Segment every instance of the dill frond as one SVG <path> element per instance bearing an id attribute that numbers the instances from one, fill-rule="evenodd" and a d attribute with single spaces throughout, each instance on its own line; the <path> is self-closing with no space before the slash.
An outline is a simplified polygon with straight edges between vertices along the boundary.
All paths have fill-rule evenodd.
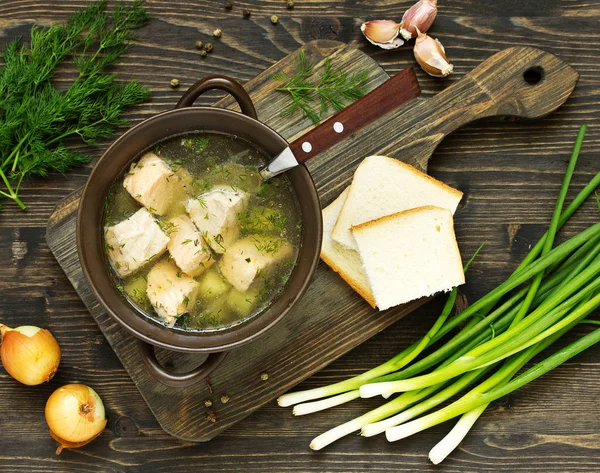
<path id="1" fill-rule="evenodd" d="M 0 177 L 6 189 L 0 191 L 0 196 L 14 200 L 22 208 L 26 208 L 18 195 L 21 183 L 28 176 L 44 176 L 51 172 L 64 172 L 89 161 L 91 157 L 68 148 L 64 144 L 65 137 L 76 136 L 89 145 L 97 145 L 98 140 L 111 137 L 117 128 L 128 123 L 122 114 L 130 107 L 148 100 L 150 92 L 136 81 L 120 82 L 114 73 L 106 73 L 104 69 L 118 63 L 122 55 L 132 47 L 131 40 L 135 39 L 132 30 L 142 27 L 149 19 L 143 6 L 144 0 L 137 0 L 130 4 L 117 3 L 112 15 L 108 14 L 106 0 L 98 0 L 70 16 L 66 24 L 44 28 L 32 26 L 29 44 L 17 39 L 6 46 L 2 55 L 4 65 L 0 69 Z M 68 60 L 72 61 L 78 73 L 77 77 L 67 90 L 57 90 L 51 82 L 58 66 Z"/>
<path id="2" fill-rule="evenodd" d="M 285 83 L 275 89 L 278 91 L 288 93 L 292 100 L 291 104 L 283 110 L 282 115 L 286 117 L 292 116 L 299 110 L 315 124 L 320 123 L 321 119 L 328 111 L 330 107 L 337 111 L 341 111 L 345 106 L 363 96 L 367 92 L 366 85 L 368 78 L 368 71 L 362 71 L 349 75 L 343 71 L 332 67 L 330 57 L 326 58 L 324 62 L 324 71 L 319 81 L 315 84 L 309 80 L 314 71 L 314 64 L 307 59 L 305 53 L 301 50 L 296 59 L 296 71 L 293 77 L 282 71 L 273 75 L 272 79 Z M 314 106 L 318 104 L 318 110 Z"/>

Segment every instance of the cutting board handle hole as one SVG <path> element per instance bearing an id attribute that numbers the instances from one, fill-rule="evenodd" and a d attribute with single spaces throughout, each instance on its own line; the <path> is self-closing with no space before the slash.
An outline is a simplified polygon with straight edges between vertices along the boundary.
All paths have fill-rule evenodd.
<path id="1" fill-rule="evenodd" d="M 523 78 L 527 84 L 532 85 L 536 85 L 540 83 L 543 79 L 544 75 L 544 69 L 539 66 L 533 66 L 524 71 Z"/>

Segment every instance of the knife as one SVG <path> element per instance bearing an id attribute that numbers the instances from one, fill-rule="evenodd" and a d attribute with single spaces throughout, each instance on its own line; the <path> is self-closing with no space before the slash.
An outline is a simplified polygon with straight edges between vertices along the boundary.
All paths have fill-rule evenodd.
<path id="1" fill-rule="evenodd" d="M 305 162 L 350 136 L 354 133 L 420 95 L 420 88 L 413 68 L 409 67 L 400 71 L 375 89 L 323 122 L 290 144 L 260 171 L 262 178 L 267 180 Z"/>

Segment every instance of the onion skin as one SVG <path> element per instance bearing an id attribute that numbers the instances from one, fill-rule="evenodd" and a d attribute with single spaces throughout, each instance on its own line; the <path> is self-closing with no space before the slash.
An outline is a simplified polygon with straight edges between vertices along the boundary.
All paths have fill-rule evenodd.
<path id="1" fill-rule="evenodd" d="M 54 440 L 60 444 L 55 451 L 56 455 L 60 455 L 65 448 L 70 449 L 76 449 L 84 446 L 91 442 L 101 435 L 102 431 L 88 440 L 81 442 L 70 442 L 62 438 L 57 435 L 50 429 L 50 434 Z"/>
<path id="2" fill-rule="evenodd" d="M 2 342 L 0 346 L 0 358 L 4 367 L 10 376 L 23 384 L 31 386 L 38 385 L 50 381 L 54 376 L 59 366 L 61 359 L 61 352 L 59 344 L 54 337 L 48 330 L 30 326 L 19 327 L 14 330 L 0 323 L 0 331 Z"/>
<path id="3" fill-rule="evenodd" d="M 60 454 L 63 448 L 78 448 L 87 444 L 99 436 L 107 425 L 104 406 L 98 394 L 90 387 L 80 384 L 70 384 L 57 389 L 48 399 L 45 410 L 46 421 L 50 429 L 51 436 L 60 443 L 56 453 Z"/>

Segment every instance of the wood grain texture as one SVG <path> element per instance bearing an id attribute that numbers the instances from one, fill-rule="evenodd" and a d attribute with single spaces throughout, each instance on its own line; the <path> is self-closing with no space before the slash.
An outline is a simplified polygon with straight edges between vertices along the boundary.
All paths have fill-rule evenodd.
<path id="1" fill-rule="evenodd" d="M 229 352 L 223 363 L 210 375 L 209 382 L 202 382 L 186 388 L 169 387 L 157 382 L 144 365 L 135 339 L 119 326 L 102 310 L 87 284 L 78 260 L 75 239 L 76 214 L 80 195 L 78 191 L 59 203 L 49 220 L 46 239 L 48 245 L 91 313 L 162 426 L 169 433 L 187 441 L 205 441 L 209 440 L 365 340 L 388 326 L 424 302 L 420 301 L 383 313 L 372 310 L 346 285 L 323 265 L 318 270 L 306 295 L 285 319 L 259 341 Z M 326 56 L 350 74 L 360 70 L 370 70 L 367 86 L 372 89 L 387 79 L 387 74 L 368 56 L 352 47 L 330 40 L 308 42 L 301 50 L 315 63 L 315 74 L 321 73 Z M 275 73 L 295 65 L 295 52 L 244 85 L 263 122 L 285 135 L 289 133 L 281 114 L 281 101 L 288 98 L 282 93 L 278 100 L 272 100 L 277 84 L 271 79 Z M 206 355 L 186 355 L 160 350 L 163 364 L 174 372 L 188 372 L 206 359 Z M 226 403 L 215 402 L 210 409 L 195 400 L 218 399 L 225 394 L 230 400 Z M 307 120 L 298 119 L 299 134 L 313 126 Z M 261 373 L 269 373 L 268 383 L 260 381 Z M 414 83 L 408 80 L 407 90 L 411 91 Z M 329 183 L 320 183 L 325 189 Z"/>
<path id="2" fill-rule="evenodd" d="M 459 450 L 439 469 L 428 464 L 427 450 L 451 428 L 447 424 L 397 444 L 351 436 L 316 454 L 308 449 L 309 440 L 316 435 L 379 404 L 377 400 L 356 401 L 333 411 L 299 419 L 270 403 L 208 444 L 195 445 L 169 437 L 160 427 L 44 243 L 45 226 L 56 202 L 84 184 L 90 165 L 67 175 L 27 181 L 23 195 L 30 207 L 26 213 L 8 204 L 0 214 L 0 317 L 7 324 L 36 324 L 51 327 L 63 347 L 64 357 L 58 376 L 51 384 L 32 389 L 17 385 L 0 370 L 0 472 L 85 472 L 210 471 L 404 472 L 429 471 L 466 472 L 590 472 L 600 470 L 600 419 L 597 412 L 600 349 L 596 347 L 488 409 Z M 506 277 L 546 228 L 578 126 L 584 121 L 590 125 L 572 188 L 580 188 L 600 167 L 600 132 L 598 127 L 600 84 L 598 77 L 600 4 L 593 2 L 547 0 L 543 2 L 455 0 L 441 3 L 432 34 L 443 42 L 457 72 L 447 80 L 436 80 L 417 70 L 423 94 L 428 97 L 447 88 L 495 51 L 512 46 L 537 46 L 565 60 L 582 75 L 574 94 L 564 106 L 544 120 L 515 123 L 488 119 L 466 127 L 449 136 L 437 147 L 428 172 L 466 193 L 455 224 L 462 255 L 469 256 L 484 239 L 489 243 L 474 265 L 463 291 L 473 301 Z M 226 12 L 215 0 L 172 2 L 161 0 L 147 3 L 154 20 L 140 32 L 140 41 L 116 70 L 150 85 L 155 99 L 129 114 L 134 122 L 173 107 L 184 88 L 208 73 L 225 73 L 246 81 L 311 39 L 328 38 L 354 44 L 377 60 L 390 75 L 414 63 L 409 47 L 386 53 L 364 43 L 358 27 L 365 19 L 399 18 L 412 1 L 297 0 L 291 13 L 280 0 L 235 0 L 233 12 Z M 55 387 L 74 380 L 94 386 L 106 401 L 110 427 L 97 441 L 83 449 L 54 456 L 55 443 L 49 437 L 43 419 L 43 405 Z M 302 384 L 301 388 L 314 387 L 355 375 L 392 356 L 423 333 L 442 307 L 437 299 L 350 352 Z M 0 44 L 27 33 L 31 25 L 61 21 L 85 1 L 44 2 L 12 0 L 0 3 Z M 597 210 L 591 201 L 577 213 L 565 237 L 597 220 Z M 197 39 L 216 43 L 213 56 L 201 61 L 193 45 Z M 209 34 L 216 25 L 224 31 L 222 39 L 215 42 Z M 167 83 L 175 76 L 181 81 L 181 90 L 172 90 Z M 253 10 L 250 20 L 241 17 L 243 6 Z M 279 26 L 270 25 L 269 15 L 278 14 Z M 202 100 L 210 105 L 217 95 Z M 71 77 L 66 72 L 59 83 Z M 88 150 L 98 156 L 102 150 Z"/>

